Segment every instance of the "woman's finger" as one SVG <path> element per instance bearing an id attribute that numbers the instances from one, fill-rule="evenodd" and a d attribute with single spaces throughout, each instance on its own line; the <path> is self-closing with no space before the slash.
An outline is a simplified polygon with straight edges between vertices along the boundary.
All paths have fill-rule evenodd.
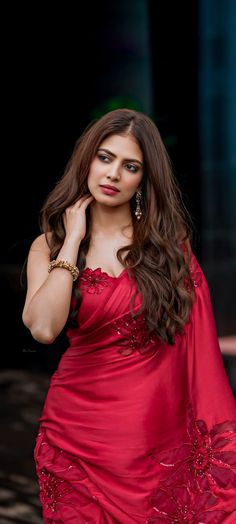
<path id="1" fill-rule="evenodd" d="M 85 204 L 85 207 L 87 207 L 91 202 L 94 198 L 91 194 L 89 197 L 84 200 L 82 201 L 84 202 L 82 202 L 80 207 Z"/>
<path id="2" fill-rule="evenodd" d="M 82 197 L 78 199 L 72 207 L 77 208 L 81 206 L 86 200 L 92 197 L 93 199 L 92 195 L 88 194 L 87 194 Z"/>

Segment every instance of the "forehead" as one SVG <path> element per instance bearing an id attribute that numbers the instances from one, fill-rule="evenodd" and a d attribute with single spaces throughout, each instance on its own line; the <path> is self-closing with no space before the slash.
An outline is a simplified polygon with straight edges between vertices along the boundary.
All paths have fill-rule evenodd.
<path id="1" fill-rule="evenodd" d="M 131 135 L 120 135 L 114 134 L 107 137 L 99 144 L 99 148 L 103 148 L 109 150 L 116 155 L 120 155 L 125 158 L 133 158 L 138 160 L 143 161 L 143 156 L 142 151 L 136 139 Z"/>

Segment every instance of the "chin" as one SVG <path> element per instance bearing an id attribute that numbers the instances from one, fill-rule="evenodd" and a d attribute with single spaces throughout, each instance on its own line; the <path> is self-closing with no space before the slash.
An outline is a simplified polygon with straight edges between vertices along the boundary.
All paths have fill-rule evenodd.
<path id="1" fill-rule="evenodd" d="M 105 198 L 98 198 L 100 199 L 96 199 L 96 202 L 106 206 L 109 207 L 113 207 L 118 205 L 121 204 L 107 199 Z"/>

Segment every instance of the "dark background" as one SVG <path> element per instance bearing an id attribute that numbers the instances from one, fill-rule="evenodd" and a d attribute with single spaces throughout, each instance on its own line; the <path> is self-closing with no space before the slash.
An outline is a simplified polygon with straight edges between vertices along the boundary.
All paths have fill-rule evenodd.
<path id="1" fill-rule="evenodd" d="M 93 6 L 89 3 L 51 9 L 40 4 L 33 8 L 14 7 L 14 11 L 5 14 L 6 31 L 2 102 L 4 129 L 4 150 L 5 166 L 3 170 L 1 257 L 3 321 L 2 336 L 3 347 L 12 348 L 2 352 L 2 362 L 4 366 L 28 367 L 41 365 L 44 370 L 50 365 L 53 348 L 37 347 L 36 355 L 23 354 L 28 345 L 35 345 L 20 320 L 26 290 L 19 279 L 31 242 L 39 232 L 38 214 L 45 197 L 62 174 L 78 137 L 90 120 L 113 108 L 127 106 L 146 112 L 157 124 L 172 160 L 175 174 L 180 183 L 186 204 L 192 215 L 195 224 L 194 249 L 209 281 L 219 336 L 234 335 L 236 324 L 235 294 L 236 290 L 235 179 L 234 124 L 235 88 L 232 57 L 236 49 L 235 38 L 230 40 L 236 12 L 228 1 L 222 10 L 220 2 L 213 2 L 185 1 L 180 3 L 138 0 L 111 3 L 105 0 Z"/>
<path id="2" fill-rule="evenodd" d="M 4 243 L 2 265 L 4 288 L 4 305 L 3 330 L 4 344 L 9 345 L 9 333 L 11 333 L 11 351 L 2 352 L 5 366 L 30 367 L 40 368 L 51 371 L 57 363 L 57 349 L 60 345 L 59 340 L 51 347 L 43 347 L 34 342 L 21 321 L 21 313 L 25 294 L 24 281 L 20 285 L 20 275 L 31 242 L 38 233 L 38 213 L 44 199 L 61 175 L 71 154 L 76 140 L 90 120 L 113 108 L 128 106 L 148 113 L 156 122 L 170 154 L 176 174 L 180 181 L 188 206 L 194 217 L 196 225 L 200 232 L 200 215 L 198 203 L 200 188 L 197 124 L 198 107 L 196 82 L 198 54 L 197 50 L 198 30 L 196 4 L 185 2 L 172 10 L 172 16 L 168 21 L 168 26 L 163 22 L 169 18 L 167 3 L 138 1 L 112 3 L 104 1 L 95 6 L 81 4 L 79 8 L 57 8 L 55 12 L 39 7 L 37 12 L 27 12 L 30 22 L 22 22 L 22 14 L 15 12 L 9 39 L 13 38 L 13 43 L 6 66 L 8 72 L 5 82 L 7 139 L 7 160 L 5 205 L 9 197 L 9 208 L 6 227 L 3 231 Z M 181 38 L 176 22 L 176 16 L 183 25 Z M 201 246 L 198 240 L 195 250 L 200 253 Z"/>
<path id="3" fill-rule="evenodd" d="M 40 413 L 51 373 L 55 370 L 67 341 L 63 333 L 52 346 L 43 346 L 34 341 L 22 323 L 21 316 L 25 296 L 24 265 L 31 242 L 39 234 L 38 214 L 45 197 L 62 174 L 78 137 L 88 123 L 108 110 L 120 107 L 130 107 L 147 113 L 157 124 L 173 163 L 174 171 L 183 191 L 184 200 L 192 215 L 195 224 L 194 249 L 208 279 L 219 337 L 234 336 L 236 332 L 236 206 L 236 159 L 235 155 L 236 119 L 235 59 L 236 55 L 236 6 L 229 0 L 209 0 L 157 1 L 136 0 L 113 2 L 102 0 L 96 3 L 86 2 L 49 5 L 41 3 L 10 6 L 3 12 L 2 111 L 3 151 L 1 185 L 1 259 L 0 263 L 2 312 L 1 317 L 1 355 L 2 371 L 0 376 L 2 421 L 4 426 L 2 448 L 4 460 L 4 486 L 15 493 L 14 507 L 23 501 L 31 506 L 31 515 L 16 509 L 16 517 L 2 517 L 1 522 L 37 522 L 37 484 L 32 484 L 33 472 L 32 452 L 37 419 Z M 236 394 L 236 348 L 222 354 L 232 389 Z"/>

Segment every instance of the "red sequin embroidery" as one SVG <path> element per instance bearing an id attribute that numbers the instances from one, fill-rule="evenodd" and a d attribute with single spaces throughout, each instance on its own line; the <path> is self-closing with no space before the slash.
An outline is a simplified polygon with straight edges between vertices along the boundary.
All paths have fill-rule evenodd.
<path id="1" fill-rule="evenodd" d="M 155 344 L 155 349 L 158 341 L 157 336 L 149 331 L 146 323 L 145 316 L 142 314 L 136 318 L 132 318 L 131 314 L 127 314 L 113 322 L 113 328 L 117 334 L 122 335 L 120 336 L 124 339 L 119 343 L 126 348 L 119 351 L 124 355 L 129 355 L 137 350 L 142 354 L 148 351 L 153 351 L 153 347 L 149 346 Z"/>
<path id="2" fill-rule="evenodd" d="M 46 509 L 50 509 L 52 512 L 56 512 L 58 502 L 60 502 L 61 498 L 73 491 L 72 488 L 65 481 L 55 477 L 55 476 L 46 470 L 44 467 L 40 472 L 39 482 L 41 494 L 41 500 Z"/>

